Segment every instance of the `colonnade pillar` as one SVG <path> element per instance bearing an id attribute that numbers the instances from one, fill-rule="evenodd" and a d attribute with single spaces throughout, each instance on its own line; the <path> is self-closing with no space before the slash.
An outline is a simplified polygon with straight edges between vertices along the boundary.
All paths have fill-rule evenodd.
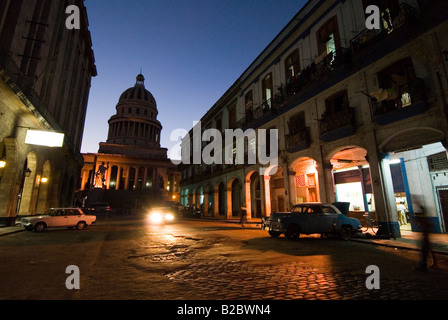
<path id="1" fill-rule="evenodd" d="M 394 194 L 392 176 L 389 161 L 389 155 L 383 153 L 379 154 L 375 152 L 368 153 L 371 178 L 375 204 L 375 210 L 379 227 L 377 234 L 379 236 L 384 236 L 388 237 L 391 235 L 396 238 L 401 236 L 398 220 L 398 216 Z"/>

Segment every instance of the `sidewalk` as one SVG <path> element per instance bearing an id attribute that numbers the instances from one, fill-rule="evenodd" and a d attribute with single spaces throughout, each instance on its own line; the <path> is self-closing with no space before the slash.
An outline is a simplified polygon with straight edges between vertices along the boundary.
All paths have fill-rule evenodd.
<path id="1" fill-rule="evenodd" d="M 421 247 L 420 242 L 422 238 L 422 233 L 409 231 L 401 230 L 401 238 L 393 239 L 377 239 L 374 234 L 368 234 L 364 233 L 360 236 L 351 240 L 373 245 L 379 245 L 388 247 L 419 251 Z M 433 251 L 436 253 L 441 254 L 448 255 L 448 234 L 430 234 L 429 237 Z M 251 219 L 245 224 L 245 228 L 261 228 L 261 221 L 258 219 Z M 223 222 L 239 224 L 239 219 L 234 219 L 232 220 L 221 220 Z M 221 221 L 219 220 L 211 219 L 215 221 Z"/>
<path id="2" fill-rule="evenodd" d="M 363 234 L 359 237 L 351 239 L 355 241 L 373 245 L 379 245 L 388 247 L 405 249 L 410 250 L 420 250 L 420 241 L 422 237 L 422 234 L 418 232 L 406 231 L 401 230 L 401 238 L 393 239 L 377 239 L 372 235 Z M 434 252 L 441 254 L 448 255 L 448 234 L 430 234 L 430 241 Z M 226 220 L 222 219 L 204 218 L 198 218 L 193 220 L 221 222 L 235 224 L 239 226 L 243 229 L 261 229 L 261 221 L 258 219 L 249 219 L 244 228 L 239 225 L 239 219 Z M 18 232 L 24 231 L 24 228 L 19 225 L 6 227 L 0 226 L 0 236 L 6 235 Z"/>
<path id="3" fill-rule="evenodd" d="M 352 240 L 355 241 L 367 243 L 375 245 L 379 245 L 396 248 L 420 251 L 421 246 L 420 242 L 423 236 L 422 233 L 402 230 L 401 233 L 401 238 L 393 239 L 378 239 L 367 237 L 364 233 L 363 237 L 354 239 Z M 431 243 L 431 247 L 434 252 L 439 254 L 448 255 L 448 234 L 430 234 L 429 237 Z"/>
<path id="4" fill-rule="evenodd" d="M 18 225 L 14 226 L 10 226 L 8 227 L 0 226 L 0 236 L 6 235 L 14 233 L 23 231 L 25 230 L 22 226 Z"/>

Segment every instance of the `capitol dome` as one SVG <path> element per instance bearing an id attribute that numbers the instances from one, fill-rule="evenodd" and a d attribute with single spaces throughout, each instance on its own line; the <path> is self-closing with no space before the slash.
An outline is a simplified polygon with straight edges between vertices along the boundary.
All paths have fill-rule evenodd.
<path id="1" fill-rule="evenodd" d="M 141 74 L 139 74 L 136 79 L 136 82 L 135 86 L 128 89 L 123 92 L 119 99 L 118 104 L 132 102 L 143 104 L 146 104 L 155 109 L 157 109 L 156 101 L 153 96 L 149 91 L 145 89 L 144 83 L 145 77 Z"/>
<path id="2" fill-rule="evenodd" d="M 107 144 L 144 147 L 153 148 L 160 148 L 160 137 L 162 126 L 157 119 L 158 112 L 156 102 L 153 96 L 145 87 L 144 83 L 145 77 L 140 73 L 136 78 L 136 82 L 134 86 L 126 90 L 122 93 L 116 106 L 116 114 L 111 117 L 109 121 L 109 130 Z"/>

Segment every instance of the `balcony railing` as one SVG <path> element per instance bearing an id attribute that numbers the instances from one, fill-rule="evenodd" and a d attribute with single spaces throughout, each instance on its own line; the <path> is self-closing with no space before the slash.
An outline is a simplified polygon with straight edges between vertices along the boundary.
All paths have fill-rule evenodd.
<path id="1" fill-rule="evenodd" d="M 414 22 L 416 18 L 416 13 L 415 8 L 411 6 L 406 3 L 400 3 L 400 10 L 399 14 L 395 16 L 391 16 L 392 23 L 386 27 L 383 25 L 381 30 L 373 29 L 366 29 L 361 32 L 352 39 L 350 41 L 350 45 L 354 52 L 361 50 L 379 41 L 403 26 Z M 380 22 L 383 24 L 383 20 Z"/>
<path id="2" fill-rule="evenodd" d="M 308 127 L 304 127 L 294 133 L 285 136 L 285 140 L 286 148 L 288 152 L 296 152 L 308 148 L 310 144 L 310 138 L 309 129 Z"/>
<path id="3" fill-rule="evenodd" d="M 351 66 L 351 49 L 339 47 L 334 54 L 332 51 L 330 54 L 319 57 L 311 64 L 300 73 L 298 77 L 289 79 L 288 83 L 284 86 L 280 87 L 276 95 L 267 101 L 264 101 L 259 107 L 253 107 L 246 112 L 246 116 L 240 119 L 237 123 L 237 127 L 242 128 L 256 127 L 258 122 L 269 116 L 274 116 L 279 113 L 281 109 L 289 105 L 299 98 L 304 93 L 312 88 L 314 84 L 320 83 L 329 78 L 334 71 Z"/>
<path id="4" fill-rule="evenodd" d="M 350 135 L 354 132 L 355 128 L 355 117 L 353 108 L 346 107 L 341 111 L 331 114 L 324 114 L 320 120 L 320 133 L 322 141 L 331 141 L 346 137 Z"/>
<path id="5" fill-rule="evenodd" d="M 376 123 L 384 125 L 414 116 L 420 114 L 426 110 L 426 87 L 423 79 L 417 78 L 416 80 L 409 82 L 406 89 L 401 91 L 396 99 L 385 99 L 381 101 L 374 97 L 370 96 L 370 101 L 372 114 L 372 118 Z"/>
<path id="6" fill-rule="evenodd" d="M 336 69 L 343 67 L 349 67 L 351 64 L 351 50 L 340 46 L 335 53 L 331 52 L 326 55 L 319 56 L 316 60 L 303 70 L 297 78 L 291 78 L 285 87 L 285 100 L 287 101 L 297 97 L 301 92 L 312 85 L 312 84 L 325 79 Z"/>

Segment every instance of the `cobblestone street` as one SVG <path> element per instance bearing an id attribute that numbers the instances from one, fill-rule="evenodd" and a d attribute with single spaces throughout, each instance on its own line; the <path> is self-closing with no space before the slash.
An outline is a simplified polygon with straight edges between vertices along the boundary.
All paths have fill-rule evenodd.
<path id="1" fill-rule="evenodd" d="M 356 241 L 344 241 L 337 239 L 321 239 L 317 236 L 303 236 L 297 241 L 289 241 L 283 237 L 271 239 L 266 231 L 254 228 L 249 229 L 220 222 L 202 221 L 187 221 L 165 226 L 150 226 L 142 224 L 140 219 L 102 221 L 82 232 L 64 229 L 49 231 L 42 234 L 31 232 L 18 232 L 2 237 L 2 246 L 0 253 L 6 258 L 0 265 L 0 272 L 4 275 L 0 295 L 0 299 L 127 300 L 202 300 L 225 301 L 264 300 L 405 300 L 446 299 L 448 295 L 448 255 L 438 254 L 439 269 L 423 273 L 412 269 L 418 265 L 419 251 L 373 245 Z M 71 264 L 79 267 L 81 279 L 81 290 L 67 290 L 65 283 L 67 276 L 64 269 Z M 372 265 L 378 266 L 380 288 L 369 290 L 365 285 L 371 273 L 366 273 L 366 268 Z"/>
<path id="2" fill-rule="evenodd" d="M 220 300 L 287 300 L 294 299 L 317 300 L 398 299 L 446 299 L 448 292 L 446 286 L 436 290 L 434 284 L 430 284 L 423 280 L 416 282 L 408 283 L 402 280 L 394 280 L 382 279 L 380 290 L 366 290 L 366 274 L 348 271 L 332 272 L 321 272 L 317 269 L 304 267 L 297 263 L 286 264 L 279 266 L 263 266 L 253 267 L 221 258 L 212 262 L 194 265 L 186 269 L 170 273 L 166 275 L 171 280 L 189 286 L 192 291 L 206 292 L 208 297 Z"/>
<path id="3" fill-rule="evenodd" d="M 283 238 L 277 239 L 270 238 L 261 230 L 246 231 L 235 227 L 236 230 L 220 231 L 218 236 L 202 233 L 186 237 L 172 235 L 168 246 L 157 246 L 160 240 L 153 234 L 151 245 L 142 246 L 139 255 L 133 257 L 144 264 L 150 261 L 162 267 L 168 262 L 179 263 L 174 270 L 165 272 L 164 276 L 174 283 L 182 286 L 183 295 L 195 299 L 230 300 L 283 300 L 300 299 L 307 300 L 410 299 L 414 300 L 431 299 L 446 299 L 448 295 L 446 260 L 441 260 L 439 264 L 444 268 L 423 274 L 411 269 L 418 264 L 412 259 L 418 259 L 418 252 L 405 250 L 381 249 L 364 244 L 345 242 L 336 239 L 322 240 L 312 236 L 305 236 L 297 242 L 290 242 Z M 365 281 L 369 275 L 364 271 L 368 261 L 377 261 L 382 266 L 390 264 L 381 277 L 380 290 L 367 290 Z M 346 261 L 341 263 L 331 262 L 328 256 L 316 254 L 330 252 L 334 250 L 352 250 L 353 256 L 342 255 L 333 259 Z M 250 239 L 251 235 L 256 237 L 254 241 Z M 307 257 L 308 250 L 313 252 Z M 400 266 L 398 260 L 405 264 Z"/>

